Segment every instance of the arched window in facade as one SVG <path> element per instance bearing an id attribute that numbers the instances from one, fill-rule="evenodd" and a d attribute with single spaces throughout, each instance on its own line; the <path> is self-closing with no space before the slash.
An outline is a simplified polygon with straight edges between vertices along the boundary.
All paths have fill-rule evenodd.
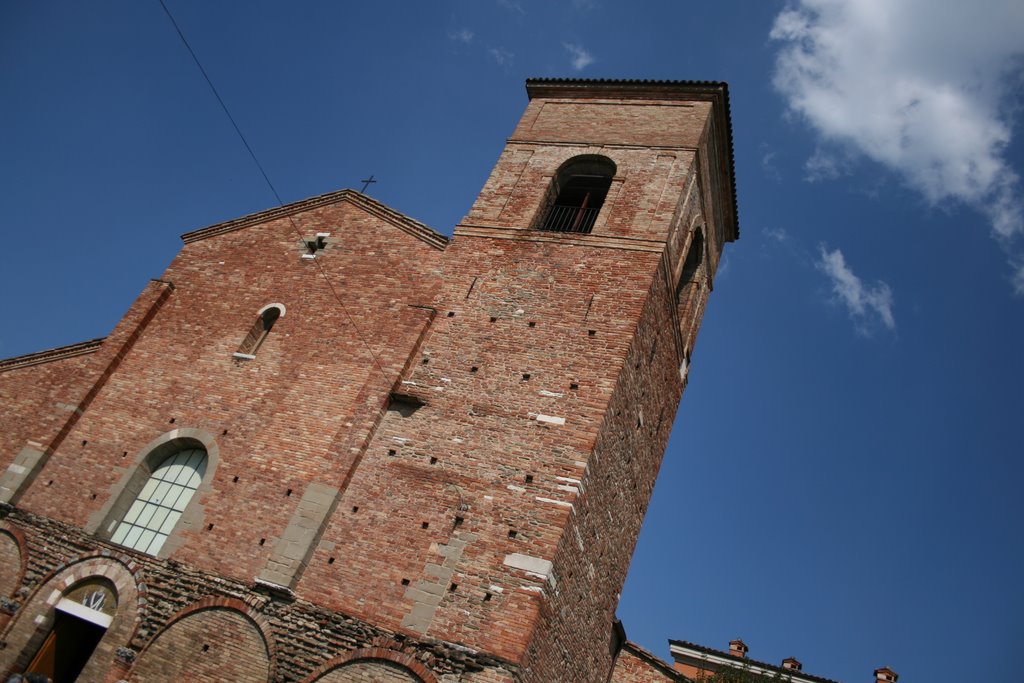
<path id="1" fill-rule="evenodd" d="M 241 344 L 236 354 L 245 357 L 254 356 L 270 332 L 276 322 L 284 313 L 283 305 L 271 304 L 260 311 L 256 320 Z"/>
<path id="2" fill-rule="evenodd" d="M 554 178 L 539 216 L 537 229 L 557 232 L 590 233 L 593 228 L 617 170 L 615 163 L 606 157 L 595 155 L 581 155 L 566 161 L 559 169 Z"/>
<path id="3" fill-rule="evenodd" d="M 155 556 L 174 528 L 205 475 L 207 462 L 207 451 L 200 447 L 188 447 L 174 453 L 161 462 L 152 473 L 111 536 L 112 542 Z"/>

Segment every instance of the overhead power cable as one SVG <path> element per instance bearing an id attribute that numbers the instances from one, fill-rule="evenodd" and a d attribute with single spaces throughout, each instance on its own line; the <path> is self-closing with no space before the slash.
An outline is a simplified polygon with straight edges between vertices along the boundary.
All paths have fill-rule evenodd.
<path id="1" fill-rule="evenodd" d="M 274 197 L 279 207 L 284 207 L 284 203 L 262 165 L 201 62 L 169 9 L 163 0 L 157 0 L 162 8 L 211 90 Z M 359 340 L 370 354 L 374 364 L 389 384 L 394 382 L 383 368 L 379 360 L 346 307 L 319 260 L 313 259 L 328 288 L 355 332 Z M 287 218 L 300 241 L 304 241 L 302 234 L 292 216 L 288 214 Z"/>

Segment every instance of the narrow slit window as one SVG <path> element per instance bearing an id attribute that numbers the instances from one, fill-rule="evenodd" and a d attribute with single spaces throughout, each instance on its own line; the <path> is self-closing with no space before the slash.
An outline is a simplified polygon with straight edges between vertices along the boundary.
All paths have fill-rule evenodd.
<path id="1" fill-rule="evenodd" d="M 540 213 L 537 228 L 546 231 L 580 233 L 590 233 L 595 225 L 597 217 L 604 203 L 617 170 L 615 164 L 608 158 L 596 155 L 585 155 L 572 158 L 561 166 L 553 180 Z"/>
<path id="2" fill-rule="evenodd" d="M 240 345 L 236 355 L 249 356 L 254 356 L 269 334 L 275 323 L 282 314 L 281 309 L 275 306 L 270 306 L 260 313 L 252 327 Z"/>

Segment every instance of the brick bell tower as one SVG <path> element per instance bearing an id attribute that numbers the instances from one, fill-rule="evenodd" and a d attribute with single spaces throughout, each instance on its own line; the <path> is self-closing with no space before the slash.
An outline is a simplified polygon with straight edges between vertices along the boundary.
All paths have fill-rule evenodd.
<path id="1" fill-rule="evenodd" d="M 616 81 L 529 80 L 530 103 L 471 210 L 457 228 L 443 259 L 443 288 L 435 322 L 400 392 L 420 408 L 403 416 L 390 412 L 370 449 L 382 451 L 398 442 L 396 460 L 436 462 L 429 480 L 420 479 L 407 490 L 408 506 L 427 508 L 446 505 L 450 535 L 430 549 L 417 582 L 405 592 L 401 627 L 515 661 L 524 681 L 606 681 L 613 662 L 615 609 L 685 383 L 690 355 L 724 244 L 737 238 L 727 86 L 720 83 Z"/>
<path id="2" fill-rule="evenodd" d="M 343 190 L 194 231 L 161 279 L 151 282 L 112 333 L 104 339 L 0 362 L 0 560 L 0 617 L 0 672 L 50 671 L 75 632 L 88 633 L 91 646 L 73 651 L 74 666 L 87 681 L 245 681 L 473 683 L 609 681 L 620 639 L 615 609 L 686 379 L 692 350 L 723 246 L 738 237 L 727 86 L 723 83 L 566 80 L 529 80 L 529 104 L 472 208 L 451 240 L 357 192 Z"/>
<path id="3" fill-rule="evenodd" d="M 502 654 L 522 660 L 529 681 L 574 680 L 573 672 L 593 672 L 586 680 L 604 680 L 612 664 L 615 609 L 686 379 L 690 355 L 724 243 L 737 239 L 727 88 L 722 84 L 533 80 L 526 84 L 531 102 L 449 250 L 447 304 L 455 316 L 444 318 L 427 348 L 436 356 L 418 370 L 425 384 L 435 384 L 439 374 L 471 377 L 463 392 L 442 394 L 455 411 L 469 413 L 485 427 L 470 432 L 475 443 L 464 451 L 491 482 L 473 500 L 480 547 L 467 546 L 466 555 L 477 557 L 479 575 L 495 577 L 508 608 L 495 616 L 481 643 L 500 643 Z M 501 633 L 516 633 L 510 642 L 502 642 Z"/>

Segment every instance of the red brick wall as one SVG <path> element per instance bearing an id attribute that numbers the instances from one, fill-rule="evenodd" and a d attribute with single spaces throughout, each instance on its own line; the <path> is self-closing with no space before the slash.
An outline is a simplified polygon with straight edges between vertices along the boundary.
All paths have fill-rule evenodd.
<path id="1" fill-rule="evenodd" d="M 427 403 L 408 418 L 390 411 L 383 421 L 325 534 L 299 589 L 305 595 L 347 612 L 383 616 L 398 627 L 417 606 L 408 591 L 426 581 L 444 595 L 430 622 L 429 634 L 514 659 L 521 656 L 537 614 L 544 582 L 502 564 L 511 552 L 551 560 L 561 537 L 575 495 L 571 482 L 581 478 L 615 380 L 659 256 L 653 253 L 590 249 L 539 243 L 457 238 L 446 254 L 447 306 L 443 306 L 405 389 Z M 537 413 L 567 418 L 562 426 L 537 422 Z M 465 543 L 457 560 L 450 562 L 453 544 Z"/>
<path id="2" fill-rule="evenodd" d="M 439 251 L 345 201 L 294 216 L 300 235 L 330 231 L 329 245 L 316 262 L 299 260 L 304 251 L 289 219 L 283 218 L 187 244 L 164 275 L 175 289 L 20 504 L 27 509 L 84 527 L 106 503 L 141 459 L 146 443 L 175 428 L 199 428 L 215 436 L 221 458 L 211 493 L 202 500 L 207 527 L 183 533 L 184 544 L 174 557 L 213 572 L 248 579 L 258 574 L 308 481 L 343 480 L 357 455 L 342 446 L 355 433 L 367 430 L 365 410 L 378 411 L 431 314 L 416 305 L 431 303 Z M 253 361 L 236 361 L 232 356 L 264 304 L 280 302 L 287 308 Z M 316 266 L 322 265 L 345 306 L 340 307 Z"/>
<path id="3" fill-rule="evenodd" d="M 610 683 L 679 683 L 684 680 L 679 674 L 672 671 L 668 664 L 658 661 L 650 654 L 633 646 L 627 646 L 622 651 L 617 659 Z"/>
<path id="4" fill-rule="evenodd" d="M 622 366 L 581 485 L 585 495 L 579 496 L 554 560 L 559 583 L 543 613 L 545 622 L 530 647 L 531 669 L 545 670 L 541 662 L 563 662 L 587 671 L 607 672 L 611 665 L 609 646 L 615 609 L 666 444 L 682 389 L 678 370 L 679 354 L 671 321 L 674 296 L 663 269 L 656 270 L 637 328 Z"/>
<path id="5" fill-rule="evenodd" d="M 167 283 L 151 281 L 103 343 L 89 342 L 0 362 L 0 383 L 6 384 L 8 397 L 14 397 L 11 403 L 13 410 L 5 413 L 10 420 L 15 434 L 30 434 L 27 444 L 17 441 L 12 443 L 19 451 L 26 445 L 37 454 L 29 467 L 19 456 L 21 476 L 12 476 L 10 468 L 1 475 L 5 490 L 1 491 L 5 501 L 21 504 L 21 497 L 54 452 L 64 444 L 66 439 L 111 377 L 115 373 L 167 299 L 172 289 Z M 60 387 L 55 391 L 40 392 L 40 383 L 49 379 Z M 29 402 L 20 401 L 21 396 L 29 396 Z M 92 356 L 81 354 L 93 348 Z M 51 360 L 39 366 L 36 361 Z M 37 406 L 39 413 L 31 412 Z"/>
<path id="6" fill-rule="evenodd" d="M 68 420 L 97 375 L 94 352 L 58 360 L 8 369 L 0 362 L 0 436 L 0 471 L 6 468 L 29 440 L 46 446 Z"/>
<path id="7" fill-rule="evenodd" d="M 188 681 L 198 683 L 220 683 L 227 681 L 266 683 L 269 675 L 269 659 L 265 642 L 254 623 L 241 614 L 231 610 L 214 608 L 193 613 L 175 622 L 165 631 L 159 634 L 150 646 L 140 656 L 128 680 L 140 683 L 151 681 Z"/>
<path id="8" fill-rule="evenodd" d="M 707 102 L 661 100 L 656 102 L 615 97 L 537 97 L 531 101 L 511 139 L 543 140 L 562 142 L 586 141 L 595 144 L 616 144 L 686 148 L 700 145 L 706 127 L 711 105 Z"/>

